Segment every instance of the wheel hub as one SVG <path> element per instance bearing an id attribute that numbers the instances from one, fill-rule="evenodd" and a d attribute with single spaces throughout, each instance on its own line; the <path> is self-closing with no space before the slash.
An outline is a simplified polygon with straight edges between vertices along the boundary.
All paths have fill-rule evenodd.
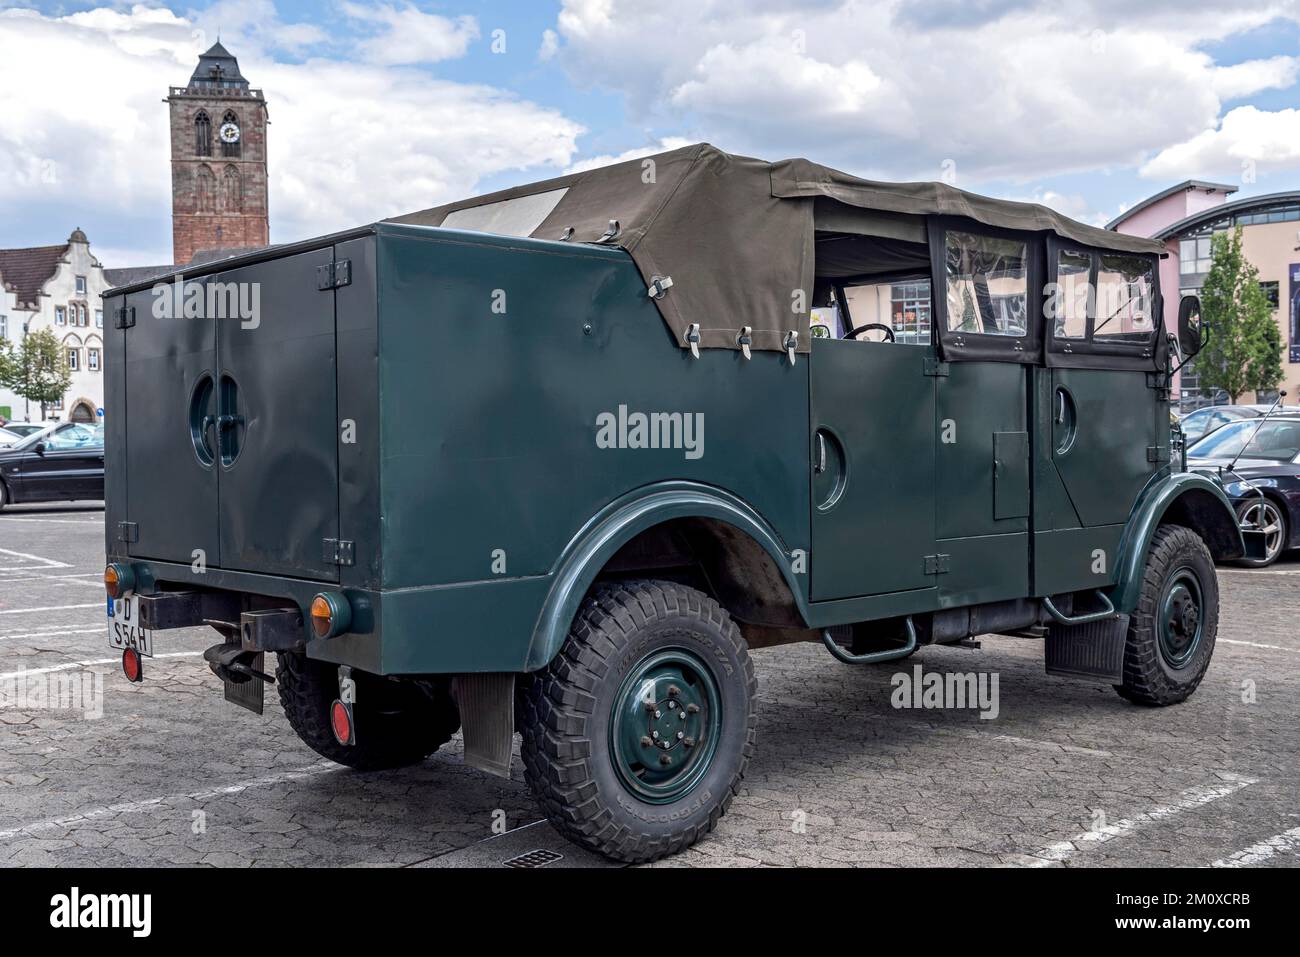
<path id="1" fill-rule="evenodd" d="M 715 749 L 721 720 L 720 697 L 715 679 L 699 658 L 681 648 L 654 653 L 629 671 L 615 703 L 610 737 L 615 766 L 624 785 L 639 797 L 656 804 L 675 800 L 691 789 L 706 772 Z"/>
<path id="2" fill-rule="evenodd" d="M 1182 568 L 1171 577 L 1162 602 L 1159 623 L 1159 641 L 1161 654 L 1172 668 L 1181 668 L 1190 661 L 1200 643 L 1203 622 L 1201 589 L 1197 578 L 1189 568 Z"/>

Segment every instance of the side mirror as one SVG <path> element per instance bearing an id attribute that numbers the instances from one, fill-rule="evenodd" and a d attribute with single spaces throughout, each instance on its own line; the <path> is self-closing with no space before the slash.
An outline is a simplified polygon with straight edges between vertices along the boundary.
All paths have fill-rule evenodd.
<path id="1" fill-rule="evenodd" d="M 1180 302 L 1178 317 L 1178 336 L 1180 348 L 1185 360 L 1190 359 L 1201 351 L 1205 343 L 1201 315 L 1201 303 L 1197 296 L 1189 295 L 1183 297 Z"/>
<path id="2" fill-rule="evenodd" d="M 34 446 L 33 451 L 37 454 L 43 456 L 46 450 L 46 446 L 44 442 L 39 442 Z"/>

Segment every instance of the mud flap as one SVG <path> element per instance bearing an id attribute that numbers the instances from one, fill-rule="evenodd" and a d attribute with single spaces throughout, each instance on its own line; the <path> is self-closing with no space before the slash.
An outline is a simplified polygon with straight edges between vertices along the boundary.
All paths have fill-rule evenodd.
<path id="1" fill-rule="evenodd" d="M 224 696 L 226 701 L 261 715 L 264 711 L 265 682 L 256 678 L 246 678 L 241 682 L 236 682 L 223 675 Z M 253 669 L 259 672 L 264 671 L 264 653 L 258 653 L 252 660 L 250 664 Z"/>
<path id="2" fill-rule="evenodd" d="M 1052 624 L 1046 638 L 1045 661 L 1047 673 L 1070 677 L 1094 679 L 1118 684 L 1122 682 L 1125 645 L 1129 623 L 1129 615 L 1118 615 L 1101 621 L 1075 625 Z"/>
<path id="3" fill-rule="evenodd" d="M 514 710 L 516 677 L 514 673 L 481 673 L 456 676 L 453 682 L 453 692 L 461 718 L 464 747 L 464 759 L 467 764 L 498 776 L 509 778 L 515 729 Z"/>

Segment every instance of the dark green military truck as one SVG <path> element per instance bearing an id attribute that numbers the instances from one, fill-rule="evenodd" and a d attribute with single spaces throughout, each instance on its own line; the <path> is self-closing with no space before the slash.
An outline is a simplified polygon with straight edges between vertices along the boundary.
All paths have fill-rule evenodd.
<path id="1" fill-rule="evenodd" d="M 1182 469 L 1171 441 L 1167 398 L 1179 346 L 1162 329 L 1161 245 L 1084 226 L 1037 206 L 990 200 L 940 185 L 871 183 L 801 160 L 766 164 L 701 145 L 421 212 L 320 239 L 263 250 L 108 294 L 107 536 L 110 637 L 135 681 L 169 629 L 208 623 L 221 639 L 205 654 L 230 700 L 261 713 L 265 686 L 274 683 L 293 729 L 318 753 L 361 770 L 417 763 L 462 730 L 467 761 L 504 775 L 519 731 L 525 776 L 549 819 L 570 838 L 611 857 L 640 862 L 681 849 L 710 831 L 737 790 L 756 742 L 756 680 L 749 649 L 809 640 L 848 664 L 889 662 L 929 645 L 1000 631 L 1042 640 L 1048 672 L 1102 679 L 1139 705 L 1173 705 L 1194 691 L 1213 654 L 1219 607 L 1214 561 L 1243 555 L 1243 538 L 1221 488 Z M 1200 337 L 1189 302 L 1182 353 Z"/>

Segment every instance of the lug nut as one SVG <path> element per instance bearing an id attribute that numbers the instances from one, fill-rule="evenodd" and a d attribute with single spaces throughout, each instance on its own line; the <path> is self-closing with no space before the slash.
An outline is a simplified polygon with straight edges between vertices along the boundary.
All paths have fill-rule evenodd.
<path id="1" fill-rule="evenodd" d="M 662 717 L 662 715 L 661 711 L 655 709 L 654 713 L 654 717 L 657 719 L 661 717 Z"/>
<path id="2" fill-rule="evenodd" d="M 653 731 L 652 730 L 652 735 L 653 739 L 659 739 L 660 735 L 658 731 L 657 730 Z"/>
<path id="3" fill-rule="evenodd" d="M 676 736 L 679 740 L 684 738 L 684 732 L 680 731 L 678 731 Z"/>
<path id="4" fill-rule="evenodd" d="M 687 717 L 687 712 L 683 711 L 679 713 L 679 718 L 684 721 Z"/>

